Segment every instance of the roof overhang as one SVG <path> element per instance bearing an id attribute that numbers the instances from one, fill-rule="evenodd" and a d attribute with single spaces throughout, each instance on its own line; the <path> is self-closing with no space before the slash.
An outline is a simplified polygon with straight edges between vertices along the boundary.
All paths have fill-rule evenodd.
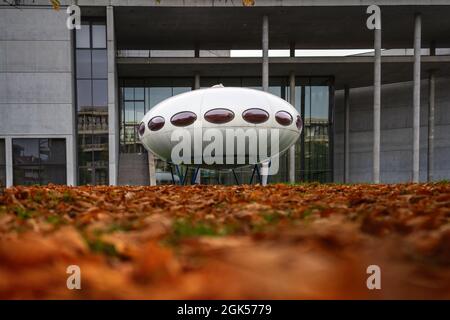
<path id="1" fill-rule="evenodd" d="M 353 49 L 373 47 L 373 32 L 366 28 L 366 6 L 359 5 L 349 6 L 336 5 L 334 6 L 273 6 L 239 7 L 223 6 L 173 7 L 165 6 L 159 7 L 119 6 L 115 8 L 115 16 L 117 43 L 118 49 L 161 49 L 166 50 L 199 48 L 208 50 L 247 49 L 261 49 L 262 18 L 266 13 L 269 17 L 269 46 L 273 49 L 287 49 L 294 42 L 297 49 Z M 386 5 L 381 7 L 382 13 L 382 40 L 383 48 L 411 48 L 413 44 L 414 16 L 419 11 L 422 16 L 422 45 L 427 48 L 433 40 L 440 47 L 450 47 L 450 6 L 410 5 Z"/>
<path id="2" fill-rule="evenodd" d="M 117 63 L 119 77 L 191 77 L 197 72 L 204 77 L 228 77 L 238 76 L 261 77 L 261 58 L 118 58 Z M 355 56 L 351 57 L 322 57 L 270 58 L 269 72 L 270 76 L 288 76 L 292 71 L 298 76 L 334 76 L 336 89 L 340 89 L 347 85 L 351 87 L 365 87 L 373 84 L 373 57 Z M 382 84 L 393 83 L 413 80 L 413 56 L 387 56 L 382 58 Z M 437 76 L 450 76 L 450 56 L 422 56 L 421 71 L 422 78 L 427 78 L 430 70 L 436 70 Z"/>

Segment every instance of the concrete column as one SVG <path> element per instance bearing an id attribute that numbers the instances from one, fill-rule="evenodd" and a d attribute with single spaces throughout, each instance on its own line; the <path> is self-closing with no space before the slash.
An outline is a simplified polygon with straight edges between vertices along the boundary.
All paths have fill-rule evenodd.
<path id="1" fill-rule="evenodd" d="M 11 187 L 13 184 L 13 159 L 12 142 L 12 138 L 10 137 L 5 137 L 5 153 L 6 173 L 6 187 Z"/>
<path id="2" fill-rule="evenodd" d="M 373 124 L 373 181 L 375 183 L 380 183 L 380 137 L 381 101 L 381 29 L 374 29 L 374 47 L 375 51 L 374 66 L 374 89 Z"/>
<path id="3" fill-rule="evenodd" d="M 433 181 L 434 167 L 434 146 L 435 124 L 435 72 L 430 70 L 429 81 L 429 103 L 428 126 L 428 142 L 427 165 L 427 181 Z"/>
<path id="4" fill-rule="evenodd" d="M 76 184 L 76 174 L 74 162 L 74 159 L 76 159 L 76 154 L 74 154 L 74 142 L 73 135 L 66 137 L 66 162 L 67 160 L 66 167 L 66 181 L 67 185 L 71 186 L 75 186 Z"/>
<path id="5" fill-rule="evenodd" d="M 195 44 L 194 52 L 194 56 L 195 58 L 199 58 L 200 56 L 200 46 L 197 44 Z"/>
<path id="6" fill-rule="evenodd" d="M 119 113 L 118 108 L 118 92 L 117 83 L 116 60 L 115 26 L 114 25 L 114 6 L 107 6 L 106 9 L 107 33 L 107 45 L 108 67 L 108 119 L 109 141 L 109 185 L 117 185 L 118 169 L 119 147 L 118 131 L 119 131 L 118 117 Z"/>
<path id="7" fill-rule="evenodd" d="M 263 53 L 262 70 L 262 87 L 263 91 L 268 92 L 269 88 L 269 25 L 268 16 L 264 15 L 263 19 L 262 30 L 262 49 Z M 268 169 L 269 163 L 262 163 L 261 173 L 262 181 L 262 185 L 267 185 L 268 175 Z"/>
<path id="8" fill-rule="evenodd" d="M 351 180 L 349 179 L 350 173 L 350 164 L 349 166 L 350 160 L 350 142 L 349 144 L 350 138 L 350 131 L 349 127 L 350 123 L 350 99 L 349 94 L 350 96 L 350 90 L 348 85 L 346 85 L 344 91 L 344 104 L 345 112 L 344 117 L 345 115 L 344 128 L 345 126 L 344 135 L 344 183 L 347 183 Z"/>
<path id="9" fill-rule="evenodd" d="M 429 55 L 431 56 L 435 56 L 436 54 L 436 43 L 435 41 L 431 41 L 430 46 L 430 50 Z"/>
<path id="10" fill-rule="evenodd" d="M 414 76 L 413 104 L 413 182 L 419 182 L 420 158 L 420 100 L 421 62 L 421 15 L 416 13 L 414 23 L 414 68 L 413 72 Z"/>
<path id="11" fill-rule="evenodd" d="M 295 151 L 296 147 L 295 144 L 290 147 L 289 152 L 289 182 L 293 184 L 294 182 L 295 184 Z M 290 97 L 289 95 L 290 100 L 290 104 L 295 107 L 295 92 L 296 88 L 295 77 L 295 73 L 291 71 L 290 76 Z"/>
<path id="12" fill-rule="evenodd" d="M 295 42 L 291 42 L 290 45 L 290 57 L 295 57 Z"/>
<path id="13" fill-rule="evenodd" d="M 148 156 L 148 165 L 149 175 L 150 181 L 149 182 L 151 186 L 155 186 L 156 184 L 156 171 L 155 158 L 152 152 L 147 152 Z"/>
<path id="14" fill-rule="evenodd" d="M 200 75 L 197 71 L 197 73 L 195 73 L 194 84 L 194 90 L 196 90 L 200 89 L 201 85 L 200 84 Z M 199 169 L 195 180 L 195 184 L 201 184 L 201 169 Z M 195 173 L 195 170 L 194 171 Z"/>
<path id="15" fill-rule="evenodd" d="M 263 52 L 262 71 L 262 87 L 263 91 L 267 92 L 269 88 L 269 22 L 268 17 L 266 14 L 263 18 L 262 33 L 262 48 Z"/>
<path id="16" fill-rule="evenodd" d="M 201 85 L 200 84 L 200 75 L 197 71 L 197 73 L 195 73 L 194 80 L 194 90 L 200 89 Z"/>

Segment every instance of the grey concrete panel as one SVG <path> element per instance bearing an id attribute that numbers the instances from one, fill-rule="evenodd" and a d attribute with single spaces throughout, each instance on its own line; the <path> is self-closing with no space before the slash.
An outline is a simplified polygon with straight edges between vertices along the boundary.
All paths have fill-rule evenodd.
<path id="1" fill-rule="evenodd" d="M 71 72 L 70 52 L 71 48 L 70 42 L 66 41 L 2 41 L 0 44 L 0 55 L 2 50 L 4 55 L 0 60 L 0 65 L 2 65 L 2 58 L 5 64 L 3 71 L 8 72 Z"/>
<path id="2" fill-rule="evenodd" d="M 350 146 L 351 152 L 357 152 L 355 153 L 366 152 L 370 152 L 372 151 L 373 143 L 373 135 L 371 131 L 368 131 L 364 132 L 350 133 Z"/>
<path id="3" fill-rule="evenodd" d="M 5 72 L 7 67 L 6 52 L 6 44 L 4 41 L 0 41 L 0 73 L 3 72 Z"/>
<path id="4" fill-rule="evenodd" d="M 382 171 L 388 172 L 403 171 L 410 171 L 412 167 L 412 150 L 394 150 L 396 151 L 382 152 L 381 163 Z"/>
<path id="5" fill-rule="evenodd" d="M 397 171 L 383 171 L 381 174 L 381 181 L 384 183 L 393 183 L 404 182 L 408 182 L 412 180 L 412 171 L 410 170 L 404 170 L 400 171 L 396 170 Z"/>
<path id="6" fill-rule="evenodd" d="M 72 75 L 68 73 L 4 73 L 6 80 L 0 80 L 6 84 L 5 94 L 0 96 L 0 103 L 41 103 L 45 104 L 50 103 L 72 103 L 71 97 L 72 87 L 71 79 Z"/>
<path id="7" fill-rule="evenodd" d="M 445 170 L 450 171 L 450 147 L 439 147 L 435 149 L 435 157 L 434 161 L 435 165 L 434 166 L 436 170 Z M 447 179 L 450 179 L 450 175 L 447 174 Z"/>
<path id="8" fill-rule="evenodd" d="M 44 40 L 48 41 L 53 40 L 69 40 L 70 35 L 66 25 L 67 13 L 63 10 L 55 11 L 48 8 L 36 9 L 24 8 L 20 10 L 15 8 L 0 8 L 0 40 L 11 40 L 15 41 L 22 40 Z"/>
<path id="9" fill-rule="evenodd" d="M 6 102 L 7 90 L 7 80 L 6 73 L 4 73 L 0 72 L 0 103 L 5 102 Z"/>
<path id="10" fill-rule="evenodd" d="M 351 108 L 350 121 L 350 132 L 367 131 L 372 131 L 373 129 L 373 111 L 355 109 Z"/>
<path id="11" fill-rule="evenodd" d="M 412 82 L 384 85 L 382 89 L 382 104 L 381 115 L 382 119 L 381 144 L 381 182 L 408 182 L 412 177 L 412 102 Z M 352 182 L 359 182 L 370 181 L 371 162 L 370 157 L 372 149 L 372 129 L 370 125 L 372 121 L 372 96 L 371 87 L 351 89 L 350 102 L 350 153 L 350 176 Z M 435 136 L 435 164 L 436 170 L 435 179 L 450 179 L 450 93 L 448 89 L 450 82 L 450 78 L 438 78 L 436 92 L 436 116 L 437 120 Z M 428 111 L 428 85 L 422 81 L 420 143 L 420 181 L 426 181 L 428 137 L 427 123 Z M 343 134 L 343 126 L 338 124 L 343 121 L 343 91 L 338 91 L 336 95 L 336 121 L 336 132 L 334 148 L 335 152 L 334 164 L 337 178 L 343 169 L 344 164 L 342 156 L 343 146 L 340 140 Z"/>
<path id="12" fill-rule="evenodd" d="M 357 153 L 353 152 L 350 154 L 351 172 L 356 171 L 354 172 L 366 170 L 370 173 L 370 177 L 371 177 L 372 171 L 372 155 L 373 157 L 372 151 L 368 152 L 359 152 Z"/>
<path id="13" fill-rule="evenodd" d="M 0 135 L 29 134 L 33 134 L 37 135 L 42 134 L 72 134 L 72 104 L 0 104 Z"/>
<path id="14" fill-rule="evenodd" d="M 435 127 L 435 146 L 436 148 L 445 147 L 450 147 L 450 125 L 440 125 Z M 450 161 L 450 157 L 448 160 Z"/>

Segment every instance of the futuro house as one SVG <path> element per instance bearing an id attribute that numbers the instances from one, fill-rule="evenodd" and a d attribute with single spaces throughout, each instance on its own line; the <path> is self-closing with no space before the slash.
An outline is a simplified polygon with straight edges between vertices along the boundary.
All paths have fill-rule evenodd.
<path id="1" fill-rule="evenodd" d="M 191 164 L 196 164 L 200 167 L 227 168 L 253 164 L 249 162 L 257 149 L 253 148 L 255 143 L 259 146 L 261 138 L 267 140 L 267 157 L 257 157 L 257 162 L 263 162 L 270 161 L 270 155 L 275 156 L 284 152 L 298 140 L 303 124 L 299 114 L 292 105 L 277 96 L 258 90 L 244 88 L 224 87 L 220 85 L 210 88 L 197 90 L 181 94 L 170 98 L 163 101 L 150 110 L 143 118 L 138 130 L 141 141 L 147 149 L 169 163 L 173 163 L 172 150 L 181 140 L 170 139 L 175 130 L 182 128 L 190 136 L 191 156 Z M 214 159 L 223 159 L 214 163 L 210 159 L 203 157 L 203 152 L 213 139 L 210 134 L 217 135 L 220 131 L 222 141 L 218 142 L 223 146 L 222 150 L 215 150 Z M 273 141 L 277 141 L 279 147 L 273 149 L 272 135 L 273 129 L 277 129 L 278 138 L 274 137 Z M 227 148 L 228 139 L 234 139 L 233 145 L 235 149 Z M 238 149 L 239 139 L 245 142 L 245 148 Z M 236 157 L 232 164 L 226 161 L 227 156 Z M 245 159 L 245 163 L 240 163 L 235 159 L 239 156 Z"/>

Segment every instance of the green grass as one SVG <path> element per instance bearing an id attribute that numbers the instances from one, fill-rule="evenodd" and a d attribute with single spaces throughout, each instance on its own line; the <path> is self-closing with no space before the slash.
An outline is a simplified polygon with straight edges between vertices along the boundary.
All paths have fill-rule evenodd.
<path id="1" fill-rule="evenodd" d="M 100 253 L 109 256 L 114 257 L 118 257 L 119 255 L 114 245 L 103 241 L 98 238 L 94 239 L 86 239 L 88 245 L 91 251 L 96 253 Z"/>
<path id="2" fill-rule="evenodd" d="M 185 238 L 202 237 L 216 237 L 225 236 L 234 233 L 236 229 L 231 225 L 227 225 L 217 226 L 212 224 L 208 222 L 200 221 L 194 221 L 183 219 L 179 219 L 174 222 L 172 228 L 171 233 L 165 238 L 164 243 L 171 245 L 177 245 L 181 240 Z"/>
<path id="3" fill-rule="evenodd" d="M 29 211 L 25 208 L 24 207 L 16 206 L 14 209 L 15 214 L 16 214 L 19 219 L 25 220 L 29 219 L 33 217 L 33 212 Z"/>

